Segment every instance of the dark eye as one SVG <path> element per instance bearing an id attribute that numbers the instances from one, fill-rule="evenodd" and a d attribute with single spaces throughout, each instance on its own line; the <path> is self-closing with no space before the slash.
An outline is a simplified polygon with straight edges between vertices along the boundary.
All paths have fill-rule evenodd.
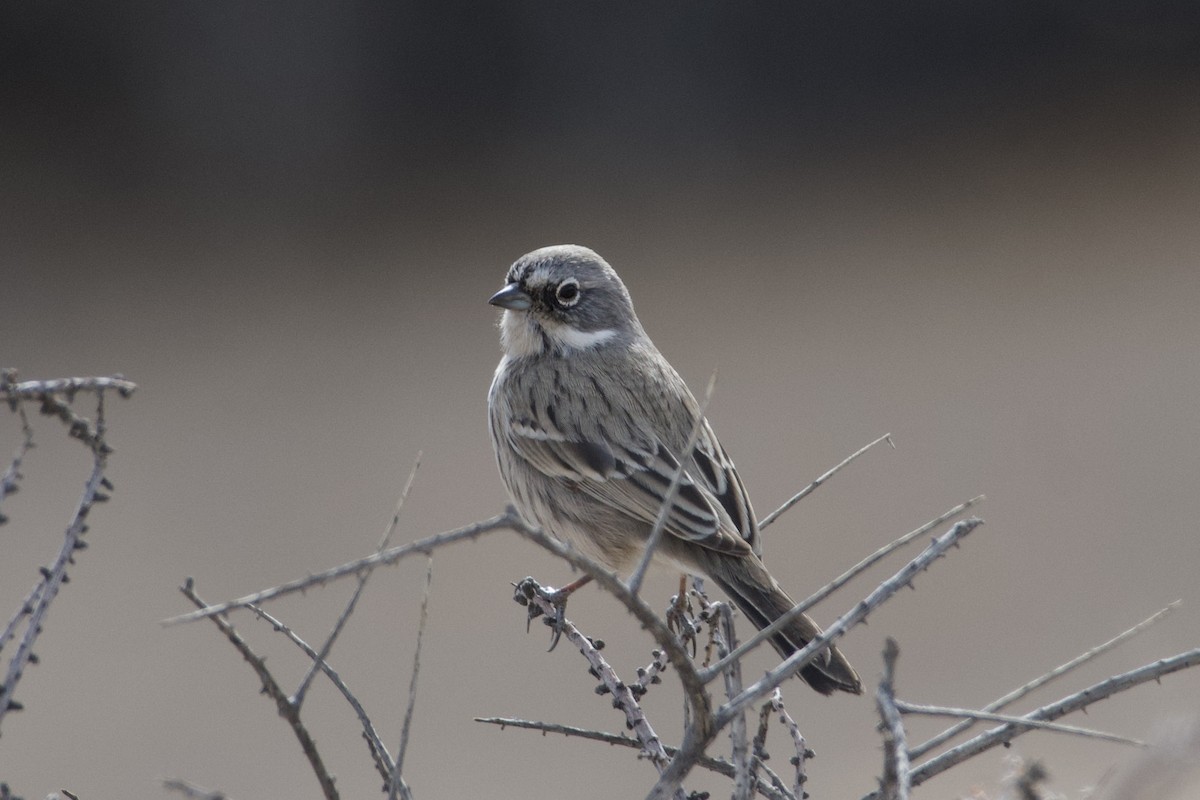
<path id="1" fill-rule="evenodd" d="M 558 304 L 563 307 L 569 307 L 574 305 L 579 301 L 580 291 L 578 282 L 575 278 L 571 278 L 564 281 L 557 286 L 555 297 Z"/>

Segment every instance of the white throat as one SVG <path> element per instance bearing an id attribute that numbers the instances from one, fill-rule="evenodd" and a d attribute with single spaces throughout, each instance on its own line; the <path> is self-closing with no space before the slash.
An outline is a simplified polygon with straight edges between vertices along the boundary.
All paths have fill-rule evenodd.
<path id="1" fill-rule="evenodd" d="M 566 350 L 587 350 L 598 346 L 616 337 L 618 332 L 614 329 L 606 329 L 595 331 L 581 331 L 565 325 L 541 326 L 526 313 L 506 309 L 500 320 L 501 343 L 504 353 L 515 358 L 530 356 L 544 353 L 548 339 L 550 343 Z"/>
<path id="2" fill-rule="evenodd" d="M 568 348 L 583 350 L 594 348 L 612 339 L 617 335 L 617 331 L 612 329 L 606 329 L 594 331 L 581 331 L 565 326 L 548 332 L 550 338 Z"/>

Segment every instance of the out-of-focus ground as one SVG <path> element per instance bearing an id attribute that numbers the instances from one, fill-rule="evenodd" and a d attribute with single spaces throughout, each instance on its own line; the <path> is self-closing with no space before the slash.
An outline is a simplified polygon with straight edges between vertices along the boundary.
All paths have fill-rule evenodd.
<path id="1" fill-rule="evenodd" d="M 495 5 L 285 7 L 219 4 L 5 9 L 0 25 L 0 361 L 30 378 L 123 372 L 142 388 L 110 409 L 114 501 L 92 513 L 90 542 L 51 616 L 0 742 L 0 778 L 30 798 L 64 787 L 83 797 L 161 798 L 167 776 L 226 791 L 237 800 L 318 795 L 301 753 L 244 663 L 208 624 L 163 628 L 158 621 L 188 608 L 175 588 L 190 574 L 204 598 L 222 600 L 365 555 L 374 547 L 418 451 L 425 455 L 396 537 L 408 541 L 497 513 L 505 504 L 485 429 L 485 394 L 498 353 L 490 296 L 515 257 L 545 243 L 592 245 L 622 273 L 651 337 L 697 390 L 720 369 L 710 416 L 763 514 L 863 443 L 891 431 L 897 448 L 872 452 L 768 530 L 767 563 L 788 589 L 801 596 L 892 538 L 980 492 L 987 526 L 849 637 L 843 647 L 869 683 L 876 679 L 884 635 L 901 642 L 899 693 L 912 701 L 977 707 L 1182 597 L 1174 617 L 1032 702 L 1196 645 L 1200 632 L 1200 312 L 1200 27 L 1186 4 L 1154 3 L 1123 11 L 1069 3 L 663 11 Z M 438 554 L 406 775 L 418 798 L 637 797 L 652 783 L 652 767 L 615 748 L 478 725 L 472 716 L 511 715 L 619 731 L 621 723 L 568 646 L 547 655 L 544 632 L 528 636 L 508 583 L 527 574 L 561 584 L 568 570 L 507 533 Z M 425 563 L 419 559 L 377 574 L 332 659 L 395 748 L 403 712 Z M 7 618 L 55 550 L 88 464 L 52 421 L 39 420 L 23 493 L 6 499 L 0 538 L 0 615 Z M 786 697 L 818 757 L 809 765 L 813 797 L 856 797 L 872 788 L 881 761 L 871 700 L 818 697 L 796 684 Z M 1200 710 L 1200 675 L 1177 675 L 1099 705 L 1074 722 L 1138 737 Z M 379 785 L 350 710 L 319 680 L 304 713 L 346 797 L 373 797 Z M 1116 745 L 1031 733 L 1013 749 L 1047 764 L 1055 790 L 1075 798 L 1131 753 Z M 569 613 L 630 675 L 652 646 L 613 602 L 591 589 L 573 598 Z M 320 641 L 353 588 L 345 583 L 271 607 L 311 641 Z M 1006 768 L 998 752 L 927 784 L 921 797 L 953 798 L 994 785 Z M 298 652 L 242 613 L 233 618 L 290 682 L 304 673 Z M 678 696 L 669 677 L 646 703 L 665 740 L 678 739 Z M 825 603 L 817 616 L 829 621 L 901 563 L 896 559 Z M 15 417 L 0 419 L 0 453 L 20 441 Z M 674 583 L 660 574 L 646 589 L 663 606 Z M 786 739 L 769 747 L 785 770 Z M 914 740 L 939 727 L 914 720 Z M 700 775 L 688 787 L 726 790 Z"/>

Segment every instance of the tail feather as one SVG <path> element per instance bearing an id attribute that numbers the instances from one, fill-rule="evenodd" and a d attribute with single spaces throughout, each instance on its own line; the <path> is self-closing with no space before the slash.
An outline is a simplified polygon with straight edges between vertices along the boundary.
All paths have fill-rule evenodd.
<path id="1" fill-rule="evenodd" d="M 744 569 L 717 568 L 708 572 L 710 576 L 760 631 L 796 605 L 759 564 L 755 565 L 762 575 L 746 575 Z M 800 671 L 800 676 L 817 692 L 828 695 L 838 690 L 861 695 L 863 688 L 859 676 L 838 648 L 832 645 L 824 653 Z M 770 640 L 776 651 L 785 659 L 805 646 L 823 631 L 808 615 L 801 614 Z M 765 578 L 762 582 L 753 578 Z"/>

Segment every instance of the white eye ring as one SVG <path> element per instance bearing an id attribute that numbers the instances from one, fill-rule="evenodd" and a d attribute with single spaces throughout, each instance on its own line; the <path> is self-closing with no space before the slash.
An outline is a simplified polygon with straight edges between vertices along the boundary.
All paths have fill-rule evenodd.
<path id="1" fill-rule="evenodd" d="M 568 278 L 559 284 L 555 292 L 555 299 L 560 306 L 565 308 L 573 306 L 579 302 L 581 293 L 579 287 L 579 282 L 574 278 Z"/>

